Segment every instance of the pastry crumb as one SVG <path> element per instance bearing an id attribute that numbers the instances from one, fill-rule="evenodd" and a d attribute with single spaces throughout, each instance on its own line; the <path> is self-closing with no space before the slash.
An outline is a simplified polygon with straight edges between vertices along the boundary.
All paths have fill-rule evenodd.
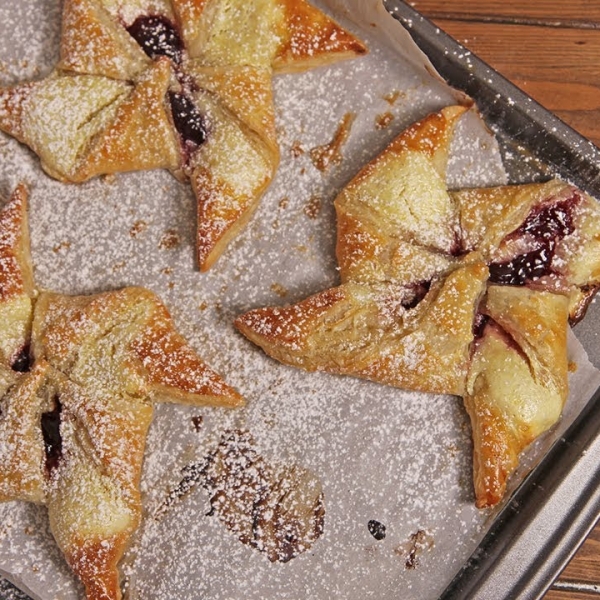
<path id="1" fill-rule="evenodd" d="M 313 164 L 319 171 L 324 172 L 332 166 L 339 165 L 342 160 L 342 156 L 341 152 L 342 148 L 347 141 L 351 130 L 352 125 L 356 117 L 355 113 L 349 112 L 344 115 L 337 128 L 331 141 L 323 145 L 317 146 L 310 150 L 310 157 Z"/>

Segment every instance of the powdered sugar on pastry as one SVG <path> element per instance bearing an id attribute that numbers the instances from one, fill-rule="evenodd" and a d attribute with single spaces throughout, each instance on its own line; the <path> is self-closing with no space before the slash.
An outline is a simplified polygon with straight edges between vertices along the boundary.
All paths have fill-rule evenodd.
<path id="1" fill-rule="evenodd" d="M 189 403 L 193 405 L 240 406 L 243 398 L 206 365 L 176 331 L 166 309 L 153 293 L 142 288 L 130 288 L 89 296 L 70 297 L 50 292 L 37 293 L 32 284 L 27 231 L 27 193 L 22 185 L 0 213 L 1 241 L 4 268 L 0 274 L 4 310 L 15 298 L 26 297 L 28 310 L 5 310 L 4 329 L 27 334 L 16 351 L 7 343 L 2 359 L 3 395 L 0 401 L 0 459 L 4 467 L 0 480 L 0 501 L 25 500 L 47 505 L 51 531 L 68 564 L 85 585 L 87 599 L 121 599 L 117 565 L 141 519 L 140 481 L 146 434 L 152 420 L 152 403 L 163 400 Z"/>
<path id="2" fill-rule="evenodd" d="M 81 182 L 102 174 L 163 168 L 191 182 L 198 202 L 197 261 L 202 270 L 207 270 L 248 221 L 279 166 L 279 150 L 275 134 L 271 79 L 274 72 L 302 70 L 366 53 L 364 45 L 320 11 L 303 0 L 264 0 L 250 3 L 237 0 L 212 0 L 198 4 L 186 1 L 142 2 L 133 1 L 67 0 L 63 8 L 60 62 L 47 79 L 3 89 L 0 94 L 0 128 L 24 143 L 40 156 L 42 168 L 51 176 L 66 182 Z"/>
<path id="3" fill-rule="evenodd" d="M 255 309 L 235 320 L 240 331 L 278 361 L 308 370 L 352 375 L 406 389 L 463 396 L 473 425 L 475 494 L 478 507 L 494 506 L 502 499 L 508 478 L 515 468 L 521 451 L 558 421 L 568 394 L 567 323 L 579 320 L 600 285 L 600 265 L 598 245 L 600 210 L 593 198 L 559 180 L 541 184 L 447 192 L 445 172 L 454 128 L 466 109 L 456 105 L 432 114 L 408 128 L 346 185 L 335 200 L 338 234 L 336 247 L 342 284 L 291 306 Z M 387 297 L 401 289 L 400 302 L 405 310 L 389 324 L 387 306 L 373 299 L 373 291 L 390 286 Z M 402 286 L 412 287 L 413 295 L 407 295 Z M 433 261 L 441 253 L 448 261 Z"/>
<path id="4" fill-rule="evenodd" d="M 198 485 L 159 521 L 145 517 L 123 562 L 131 598 L 232 598 L 360 597 L 396 598 L 400 588 L 408 600 L 436 596 L 474 549 L 490 517 L 475 509 L 470 491 L 471 468 L 469 423 L 460 403 L 451 397 L 409 393 L 357 379 L 306 373 L 276 364 L 232 329 L 232 318 L 253 307 L 295 301 L 337 283 L 333 198 L 344 184 L 408 124 L 454 101 L 453 94 L 438 82 L 413 69 L 404 54 L 389 50 L 379 36 L 381 28 L 341 21 L 367 43 L 370 55 L 326 68 L 275 77 L 276 121 L 282 160 L 276 176 L 243 235 L 229 245 L 225 259 L 200 277 L 193 269 L 197 202 L 188 186 L 161 170 L 124 174 L 73 186 L 59 184 L 41 173 L 38 158 L 8 136 L 0 135 L 4 195 L 24 179 L 31 184 L 30 219 L 37 286 L 74 296 L 139 284 L 157 293 L 167 305 L 180 331 L 197 352 L 248 399 L 247 407 L 233 411 L 159 403 L 148 437 L 141 490 L 145 514 L 151 516 L 181 479 L 183 467 L 197 463 L 214 450 L 226 429 L 251 431 L 258 453 L 270 464 L 299 464 L 320 478 L 326 509 L 324 534 L 309 549 L 284 565 L 240 542 L 210 510 L 209 493 Z M 82 594 L 49 532 L 46 508 L 11 501 L 0 506 L 0 568 L 37 598 L 80 598 Z M 61 1 L 36 0 L 19 3 L 0 3 L 0 58 L 5 68 L 0 75 L 5 85 L 48 74 L 58 61 Z M 461 123 L 453 154 L 451 177 L 452 189 L 469 185 L 496 185 L 506 180 L 494 141 L 481 127 L 472 132 Z M 329 142 L 346 112 L 357 113 L 339 165 L 322 174 L 312 166 L 307 153 L 293 155 L 294 144 L 307 150 Z M 414 569 L 406 569 L 407 541 L 421 529 L 432 541 Z M 567 409 L 590 396 L 576 382 L 590 374 L 580 357 Z M 379 23 L 365 0 L 348 5 L 361 23 Z M 375 129 L 375 115 L 388 110 L 396 117 L 384 131 Z M 377 541 L 367 527 L 372 519 L 386 526 L 386 538 Z M 321 209 L 311 218 L 305 212 L 308 201 L 318 195 Z M 402 89 L 393 106 L 385 98 Z"/>

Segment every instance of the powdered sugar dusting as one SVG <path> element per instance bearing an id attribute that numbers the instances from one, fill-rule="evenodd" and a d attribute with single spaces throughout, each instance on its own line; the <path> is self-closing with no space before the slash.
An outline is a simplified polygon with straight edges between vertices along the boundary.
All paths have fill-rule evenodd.
<path id="1" fill-rule="evenodd" d="M 366 382 L 319 373 L 311 375 L 274 363 L 232 329 L 233 318 L 248 308 L 284 302 L 276 290 L 287 289 L 286 302 L 295 301 L 337 282 L 333 198 L 341 186 L 410 122 L 453 101 L 453 95 L 436 80 L 427 80 L 378 40 L 378 28 L 359 29 L 350 22 L 349 27 L 367 42 L 371 54 L 358 60 L 302 74 L 276 77 L 274 85 L 282 163 L 274 182 L 244 234 L 234 241 L 216 269 L 201 275 L 194 268 L 195 203 L 191 190 L 164 171 L 125 174 L 77 185 L 63 185 L 42 174 L 37 157 L 11 138 L 0 136 L 3 194 L 23 179 L 31 185 L 31 230 L 36 280 L 41 287 L 67 294 L 98 292 L 128 285 L 145 285 L 160 295 L 171 311 L 178 328 L 205 360 L 246 396 L 248 407 L 236 411 L 160 405 L 148 438 L 143 486 L 145 519 L 123 567 L 131 598 L 288 598 L 307 597 L 435 598 L 475 547 L 486 526 L 488 516 L 473 507 L 469 425 L 457 398 L 407 393 Z M 320 478 L 327 510 L 323 535 L 308 550 L 287 563 L 271 563 L 266 556 L 242 544 L 217 518 L 209 517 L 209 493 L 197 487 L 159 521 L 151 517 L 181 478 L 182 469 L 208 455 L 226 429 L 244 428 L 252 433 L 258 452 L 269 462 L 296 463 Z M 70 599 L 83 596 L 49 535 L 44 511 L 32 505 L 9 503 L 0 506 L 0 568 L 38 597 Z M 36 73 L 46 73 L 57 60 L 60 3 L 55 0 L 29 0 L 0 7 L 1 84 L 24 80 Z M 341 164 L 321 174 L 304 154 L 293 150 L 299 145 L 307 150 L 331 141 L 343 114 L 356 113 Z M 423 529 L 434 541 L 414 569 L 406 569 L 403 549 L 412 534 Z M 493 169 L 477 169 L 476 184 L 497 183 L 501 168 L 496 160 Z M 386 539 L 375 540 L 366 524 L 374 519 L 386 525 Z M 306 201 L 318 195 L 322 206 L 313 219 L 306 215 Z M 385 129 L 375 128 L 375 117 L 386 111 L 395 117 Z M 483 135 L 493 158 L 498 158 L 490 136 Z M 359 15 L 369 3 L 349 2 Z M 163 243 L 176 230 L 179 244 Z M 203 416 L 200 432 L 192 418 Z"/>

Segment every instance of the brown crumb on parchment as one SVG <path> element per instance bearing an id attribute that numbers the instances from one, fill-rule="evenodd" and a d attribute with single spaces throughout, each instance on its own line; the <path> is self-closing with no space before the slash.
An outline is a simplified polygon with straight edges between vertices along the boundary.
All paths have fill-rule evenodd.
<path id="1" fill-rule="evenodd" d="M 293 142 L 293 143 L 290 150 L 293 157 L 297 158 L 301 156 L 305 153 L 305 151 L 301 144 L 298 140 L 297 140 Z"/>
<path id="2" fill-rule="evenodd" d="M 148 227 L 148 223 L 143 220 L 139 220 L 134 222 L 130 229 L 129 233 L 132 238 L 137 238 L 146 231 Z"/>
<path id="3" fill-rule="evenodd" d="M 352 125 L 356 117 L 355 113 L 348 112 L 344 115 L 337 128 L 332 140 L 328 143 L 314 148 L 310 150 L 310 157 L 313 164 L 319 171 L 323 172 L 332 166 L 340 164 L 342 160 L 342 156 L 341 151 L 349 136 Z"/>
<path id="4" fill-rule="evenodd" d="M 270 286 L 272 291 L 282 298 L 286 297 L 288 293 L 287 289 L 285 287 L 278 283 L 274 283 Z"/>
<path id="5" fill-rule="evenodd" d="M 434 545 L 434 537 L 423 529 L 419 529 L 418 531 L 410 535 L 408 540 L 394 549 L 394 553 L 401 557 L 405 558 L 405 569 L 410 570 L 416 569 L 419 566 L 421 557 L 424 553 L 430 551 Z"/>
<path id="6" fill-rule="evenodd" d="M 57 244 L 53 247 L 53 252 L 58 254 L 63 253 L 67 251 L 71 248 L 71 242 L 67 241 L 64 241 Z"/>
<path id="7" fill-rule="evenodd" d="M 404 93 L 399 90 L 394 90 L 389 93 L 383 96 L 384 100 L 389 104 L 393 106 L 396 102 L 403 94 Z"/>
<path id="8" fill-rule="evenodd" d="M 201 415 L 198 415 L 191 417 L 192 426 L 196 432 L 200 432 L 203 426 L 203 416 Z"/>
<path id="9" fill-rule="evenodd" d="M 311 219 L 316 219 L 320 212 L 322 204 L 321 198 L 317 195 L 312 195 L 308 200 L 304 208 L 304 212 L 307 217 Z"/>
<path id="10" fill-rule="evenodd" d="M 380 114 L 375 117 L 375 128 L 378 130 L 382 130 L 386 128 L 391 124 L 394 119 L 394 116 L 390 111 Z"/>
<path id="11" fill-rule="evenodd" d="M 159 242 L 159 248 L 163 250 L 172 250 L 177 248 L 180 244 L 180 237 L 177 231 L 173 229 L 165 231 Z"/>

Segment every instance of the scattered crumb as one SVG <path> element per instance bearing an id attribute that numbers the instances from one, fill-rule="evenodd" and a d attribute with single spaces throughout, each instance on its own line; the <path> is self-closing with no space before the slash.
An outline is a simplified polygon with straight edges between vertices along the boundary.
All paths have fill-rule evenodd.
<path id="1" fill-rule="evenodd" d="M 143 220 L 137 220 L 132 226 L 129 233 L 132 238 L 136 238 L 146 231 L 148 227 L 148 223 Z"/>
<path id="2" fill-rule="evenodd" d="M 375 520 L 368 520 L 367 526 L 369 533 L 378 541 L 385 539 L 386 535 L 386 526 L 379 521 Z"/>
<path id="3" fill-rule="evenodd" d="M 279 202 L 279 207 L 282 209 L 284 209 L 288 207 L 289 203 L 289 198 L 287 197 L 283 197 Z"/>
<path id="4" fill-rule="evenodd" d="M 173 229 L 168 229 L 163 235 L 159 243 L 159 248 L 163 250 L 171 250 L 177 248 L 181 242 L 180 237 L 177 231 Z"/>
<path id="5" fill-rule="evenodd" d="M 399 90 L 393 90 L 393 91 L 385 95 L 384 98 L 390 105 L 394 105 L 399 98 L 403 95 L 405 94 Z"/>
<path id="6" fill-rule="evenodd" d="M 64 251 L 68 251 L 71 247 L 71 242 L 67 241 L 63 241 L 53 247 L 53 252 L 57 253 L 58 254 L 62 253 Z"/>
<path id="7" fill-rule="evenodd" d="M 279 296 L 283 298 L 287 296 L 288 292 L 286 288 L 280 284 L 278 283 L 274 283 L 270 286 L 272 291 L 273 291 Z"/>
<path id="8" fill-rule="evenodd" d="M 375 129 L 380 130 L 387 128 L 391 124 L 394 119 L 394 115 L 390 111 L 377 115 L 375 119 Z"/>
<path id="9" fill-rule="evenodd" d="M 316 219 L 318 216 L 321 209 L 322 203 L 320 196 L 314 195 L 309 198 L 304 208 L 304 214 L 311 219 Z"/>
<path id="10" fill-rule="evenodd" d="M 112 185 L 116 182 L 116 175 L 114 174 L 106 174 L 101 177 L 105 184 Z"/>
<path id="11" fill-rule="evenodd" d="M 291 153 L 294 158 L 297 158 L 305 153 L 305 151 L 302 146 L 300 142 L 296 140 L 297 141 L 294 141 L 291 147 Z"/>
<path id="12" fill-rule="evenodd" d="M 402 557 L 406 557 L 405 562 L 405 568 L 409 570 L 415 569 L 420 563 L 420 558 L 423 553 L 432 549 L 434 545 L 434 540 L 432 535 L 421 529 L 418 530 L 418 531 L 410 535 L 408 540 L 394 549 L 394 553 Z"/>
<path id="13" fill-rule="evenodd" d="M 310 150 L 310 157 L 313 164 L 318 170 L 324 172 L 330 167 L 340 164 L 342 159 L 341 149 L 346 142 L 349 136 L 351 128 L 356 116 L 354 113 L 349 112 L 345 114 L 340 122 L 332 140 L 328 143 L 314 148 Z"/>

